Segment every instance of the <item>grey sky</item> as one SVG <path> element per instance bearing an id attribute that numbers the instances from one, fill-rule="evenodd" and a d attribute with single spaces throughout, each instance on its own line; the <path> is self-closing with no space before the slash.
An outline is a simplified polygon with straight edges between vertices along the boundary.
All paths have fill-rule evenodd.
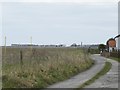
<path id="1" fill-rule="evenodd" d="M 4 36 L 7 36 L 7 45 L 9 45 L 13 43 L 30 43 L 30 36 L 34 37 L 33 38 L 33 43 L 36 44 L 65 44 L 70 45 L 74 43 L 80 44 L 81 40 L 84 44 L 90 44 L 105 43 L 107 39 L 108 39 L 117 35 L 118 33 L 118 8 L 116 4 L 106 4 L 108 3 L 101 5 L 91 5 L 72 3 L 71 4 L 65 3 L 4 3 L 2 9 L 2 27 L 3 45 L 4 43 Z"/>

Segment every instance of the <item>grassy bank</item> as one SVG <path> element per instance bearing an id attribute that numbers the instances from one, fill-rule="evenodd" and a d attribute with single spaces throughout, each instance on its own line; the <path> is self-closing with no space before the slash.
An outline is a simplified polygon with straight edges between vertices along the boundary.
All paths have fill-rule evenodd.
<path id="1" fill-rule="evenodd" d="M 91 84 L 95 82 L 95 80 L 100 78 L 100 77 L 104 75 L 111 69 L 112 65 L 110 62 L 106 62 L 105 65 L 101 71 L 99 72 L 93 77 L 89 80 L 82 84 L 78 89 L 78 90 L 84 88 L 86 86 Z"/>
<path id="2" fill-rule="evenodd" d="M 110 59 L 117 61 L 120 63 L 120 58 L 110 57 Z"/>
<path id="3" fill-rule="evenodd" d="M 76 48 L 48 48 L 30 49 L 25 49 L 11 48 L 7 48 L 5 54 L 4 49 L 3 47 L 3 56 L 2 54 L 3 61 L 3 65 L 2 63 L 3 69 L 2 77 L 3 83 L 3 88 L 11 88 L 15 87 L 24 88 L 44 88 L 52 84 L 69 78 L 72 76 L 76 75 L 76 74 L 85 70 L 92 66 L 93 62 L 89 57 L 88 54 L 84 53 L 84 50 L 83 50 Z M 19 52 L 22 51 L 22 53 Z M 22 55 L 22 59 L 21 57 Z"/>

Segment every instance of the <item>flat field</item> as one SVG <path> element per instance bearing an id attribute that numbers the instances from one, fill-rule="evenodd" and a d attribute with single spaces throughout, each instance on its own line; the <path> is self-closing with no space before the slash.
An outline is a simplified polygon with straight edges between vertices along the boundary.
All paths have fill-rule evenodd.
<path id="1" fill-rule="evenodd" d="M 6 51 L 4 47 L 2 49 L 2 82 L 3 88 L 44 88 L 48 86 L 57 82 L 62 81 L 71 77 L 89 68 L 93 65 L 94 61 L 89 58 L 89 54 L 83 49 L 77 48 L 35 48 L 37 49 L 33 48 L 6 48 Z"/>

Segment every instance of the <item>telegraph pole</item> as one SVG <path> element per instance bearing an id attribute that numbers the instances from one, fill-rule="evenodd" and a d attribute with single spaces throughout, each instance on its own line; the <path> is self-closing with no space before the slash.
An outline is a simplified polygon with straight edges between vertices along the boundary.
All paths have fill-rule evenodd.
<path id="1" fill-rule="evenodd" d="M 32 35 L 30 38 L 31 50 L 32 52 Z"/>
<path id="2" fill-rule="evenodd" d="M 82 41 L 81 43 L 81 48 L 82 46 Z"/>
<path id="3" fill-rule="evenodd" d="M 6 56 L 6 39 L 7 39 L 5 35 L 5 42 L 4 46 L 5 50 L 5 58 Z"/>

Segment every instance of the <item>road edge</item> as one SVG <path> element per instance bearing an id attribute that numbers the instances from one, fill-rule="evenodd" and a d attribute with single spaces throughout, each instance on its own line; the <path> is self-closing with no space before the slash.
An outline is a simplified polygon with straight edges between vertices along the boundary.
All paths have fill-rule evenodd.
<path id="1" fill-rule="evenodd" d="M 112 63 L 108 61 L 106 61 L 104 66 L 97 74 L 87 81 L 85 82 L 76 89 L 79 90 L 85 87 L 86 86 L 87 86 L 93 83 L 102 76 L 106 74 L 108 72 L 109 72 L 112 66 Z"/>

